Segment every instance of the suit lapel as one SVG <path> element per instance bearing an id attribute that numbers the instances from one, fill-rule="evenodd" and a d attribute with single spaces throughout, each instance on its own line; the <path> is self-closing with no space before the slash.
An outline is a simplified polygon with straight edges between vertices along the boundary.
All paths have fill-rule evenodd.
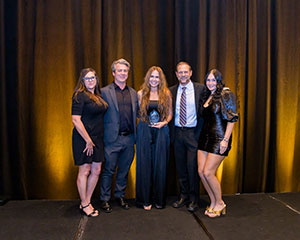
<path id="1" fill-rule="evenodd" d="M 196 110 L 196 114 L 198 112 L 200 96 L 200 92 L 198 88 L 198 86 L 193 83 L 194 87 L 195 98 Z"/>
<path id="2" fill-rule="evenodd" d="M 177 85 L 174 89 L 173 97 L 173 101 L 174 101 L 172 105 L 173 105 L 173 110 L 174 114 L 175 112 L 176 107 L 177 95 L 179 84 L 177 84 Z"/>
<path id="3" fill-rule="evenodd" d="M 135 100 L 134 93 L 132 89 L 128 87 L 130 93 L 132 106 L 133 116 L 135 116 L 136 107 L 135 104 L 136 103 Z"/>
<path id="4" fill-rule="evenodd" d="M 110 91 L 111 97 L 115 106 L 115 107 L 119 113 L 119 110 L 117 100 L 116 94 L 113 82 L 110 86 Z"/>

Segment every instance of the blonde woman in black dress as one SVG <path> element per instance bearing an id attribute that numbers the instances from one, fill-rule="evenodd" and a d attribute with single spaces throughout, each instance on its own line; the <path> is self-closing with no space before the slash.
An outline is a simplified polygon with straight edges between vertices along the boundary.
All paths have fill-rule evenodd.
<path id="1" fill-rule="evenodd" d="M 215 174 L 220 164 L 228 154 L 231 147 L 232 136 L 231 137 L 234 124 L 238 119 L 238 115 L 236 112 L 236 105 L 234 95 L 229 89 L 224 87 L 221 74 L 218 70 L 213 69 L 206 75 L 205 82 L 205 92 L 202 101 L 202 106 L 203 108 L 202 113 L 204 120 L 203 127 L 200 136 L 198 147 L 198 171 L 203 184 L 210 198 L 210 206 L 206 208 L 205 215 L 212 217 L 218 217 L 226 213 L 226 205 L 222 199 L 221 188 L 220 184 Z"/>
<path id="2" fill-rule="evenodd" d="M 91 198 L 99 177 L 104 156 L 103 135 L 104 129 L 103 125 L 104 113 L 106 112 L 108 105 L 101 97 L 98 78 L 95 71 L 91 68 L 87 68 L 82 70 L 72 98 L 72 121 L 74 126 L 72 138 L 73 155 L 75 164 L 79 166 L 79 170 L 77 180 L 77 186 L 81 201 L 80 208 L 84 214 L 90 217 L 95 217 L 100 213 L 92 207 Z"/>

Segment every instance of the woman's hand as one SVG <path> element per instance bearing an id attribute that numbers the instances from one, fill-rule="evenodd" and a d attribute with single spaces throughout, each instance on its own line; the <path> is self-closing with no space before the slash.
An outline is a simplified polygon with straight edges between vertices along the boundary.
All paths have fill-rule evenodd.
<path id="1" fill-rule="evenodd" d="M 166 121 L 162 121 L 164 122 L 158 122 L 153 124 L 152 127 L 159 128 L 159 129 L 163 127 L 167 124 L 169 123 Z"/>
<path id="2" fill-rule="evenodd" d="M 220 152 L 219 150 L 220 154 L 222 154 L 227 150 L 228 146 L 228 142 L 223 139 L 220 144 Z"/>
<path id="3" fill-rule="evenodd" d="M 87 143 L 86 141 L 86 146 L 83 152 L 87 152 L 86 153 L 87 156 L 91 156 L 93 153 L 93 147 L 95 146 L 93 142 L 92 141 L 88 141 Z"/>

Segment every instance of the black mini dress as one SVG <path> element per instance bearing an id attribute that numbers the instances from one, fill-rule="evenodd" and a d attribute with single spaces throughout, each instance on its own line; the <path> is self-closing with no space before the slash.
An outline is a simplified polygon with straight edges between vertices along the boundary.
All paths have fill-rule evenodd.
<path id="1" fill-rule="evenodd" d="M 78 132 L 75 127 L 73 128 L 72 141 L 72 146 L 73 154 L 75 165 L 81 165 L 86 163 L 99 162 L 104 162 L 104 145 L 103 141 L 104 131 L 104 115 L 107 109 L 104 105 L 99 106 L 92 100 L 83 92 L 78 92 L 76 100 L 73 96 L 72 103 L 72 115 L 80 115 L 83 124 L 90 137 L 95 145 L 93 148 L 93 154 L 87 157 L 86 152 L 82 153 L 86 146 L 86 142 L 85 141 Z"/>
<path id="2" fill-rule="evenodd" d="M 224 137 L 227 125 L 227 122 L 236 122 L 238 119 L 238 115 L 236 112 L 236 104 L 234 95 L 228 88 L 224 88 L 220 97 L 214 96 L 207 107 L 202 106 L 202 114 L 204 121 L 198 144 L 198 149 L 204 151 L 224 156 L 228 156 L 228 154 L 231 148 L 232 137 L 231 136 L 228 143 L 228 147 L 224 153 L 220 154 L 220 144 Z"/>

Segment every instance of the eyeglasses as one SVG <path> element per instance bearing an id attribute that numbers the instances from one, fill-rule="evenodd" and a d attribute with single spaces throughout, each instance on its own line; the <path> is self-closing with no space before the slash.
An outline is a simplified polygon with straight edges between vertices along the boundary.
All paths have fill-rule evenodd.
<path id="1" fill-rule="evenodd" d="M 83 77 L 83 80 L 88 81 L 94 81 L 95 80 L 95 76 L 90 76 L 92 77 Z"/>

